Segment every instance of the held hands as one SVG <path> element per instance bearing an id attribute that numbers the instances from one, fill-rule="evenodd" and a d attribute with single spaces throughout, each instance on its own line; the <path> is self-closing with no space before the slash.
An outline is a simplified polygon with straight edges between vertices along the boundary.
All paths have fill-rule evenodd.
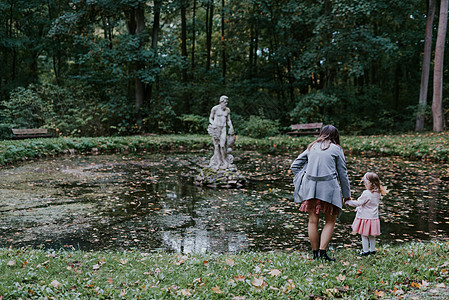
<path id="1" fill-rule="evenodd" d="M 343 201 L 344 204 L 347 205 L 346 202 L 350 200 L 352 200 L 352 198 L 350 197 L 346 198 L 344 198 Z"/>

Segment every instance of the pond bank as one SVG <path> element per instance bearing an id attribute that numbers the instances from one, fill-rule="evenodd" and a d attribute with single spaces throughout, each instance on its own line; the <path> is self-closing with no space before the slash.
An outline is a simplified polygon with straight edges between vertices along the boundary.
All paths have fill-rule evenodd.
<path id="1" fill-rule="evenodd" d="M 381 246 L 375 256 L 360 257 L 354 249 L 341 249 L 332 254 L 338 260 L 334 263 L 311 260 L 309 253 L 303 252 L 254 252 L 230 255 L 210 254 L 195 254 L 187 255 L 160 253 L 147 253 L 136 251 L 113 252 L 97 251 L 90 252 L 78 251 L 55 251 L 23 248 L 19 249 L 0 249 L 0 299 L 39 298 L 76 299 L 152 299 L 173 298 L 218 299 L 329 299 L 333 298 L 352 299 L 415 299 L 443 299 L 448 294 L 449 278 L 449 242 L 430 242 L 426 243 L 410 243 L 399 246 Z"/>
<path id="2" fill-rule="evenodd" d="M 5 141 L 0 141 L 0 166 L 13 164 L 20 161 L 65 154 L 81 153 L 86 154 L 125 153 L 129 152 L 140 153 L 144 152 L 153 153 L 171 150 L 175 151 L 212 150 L 212 143 L 210 137 L 205 135 L 150 135 L 148 136 L 111 137 L 83 138 L 72 138 L 62 137 L 58 138 Z M 348 152 L 359 154 L 369 153 L 379 155 L 399 156 L 414 159 L 429 159 L 435 161 L 449 161 L 449 132 L 437 133 L 372 136 L 342 136 L 342 145 Z M 305 148 L 315 138 L 310 136 L 294 138 L 287 136 L 283 136 L 260 139 L 238 136 L 236 146 L 238 150 L 258 150 L 273 154 L 298 152 Z"/>

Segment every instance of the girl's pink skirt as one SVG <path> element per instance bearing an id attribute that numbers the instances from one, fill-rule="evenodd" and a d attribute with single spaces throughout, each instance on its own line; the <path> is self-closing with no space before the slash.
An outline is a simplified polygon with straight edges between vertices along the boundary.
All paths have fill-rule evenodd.
<path id="1" fill-rule="evenodd" d="M 379 219 L 363 219 L 355 218 L 352 227 L 353 232 L 355 232 L 365 236 L 376 236 L 380 235 L 380 223 Z"/>
<path id="2" fill-rule="evenodd" d="M 323 213 L 333 215 L 338 215 L 339 213 L 339 208 L 327 202 L 319 200 L 320 199 L 311 199 L 303 201 L 299 209 L 302 212 L 313 212 L 318 215 L 320 212 Z"/>

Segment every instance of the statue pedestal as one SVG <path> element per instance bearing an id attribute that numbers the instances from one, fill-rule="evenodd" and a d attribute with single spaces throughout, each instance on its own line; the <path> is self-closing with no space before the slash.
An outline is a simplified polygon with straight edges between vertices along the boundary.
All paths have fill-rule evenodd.
<path id="1" fill-rule="evenodd" d="M 194 181 L 196 185 L 203 186 L 215 187 L 228 188 L 240 188 L 247 182 L 244 176 L 240 174 L 236 168 L 224 169 L 214 169 L 206 167 L 202 169 L 200 174 L 196 176 Z"/>

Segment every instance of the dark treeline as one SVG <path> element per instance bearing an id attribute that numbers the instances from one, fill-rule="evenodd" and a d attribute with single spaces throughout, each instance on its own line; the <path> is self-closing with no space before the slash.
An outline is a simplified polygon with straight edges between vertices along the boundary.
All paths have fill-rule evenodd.
<path id="1" fill-rule="evenodd" d="M 0 2 L 0 54 L 1 127 L 4 132 L 11 127 L 47 127 L 66 135 L 103 135 L 151 132 L 163 133 L 184 131 L 203 132 L 211 107 L 217 103 L 220 95 L 227 95 L 236 129 L 242 133 L 252 125 L 271 129 L 270 134 L 281 132 L 293 123 L 321 122 L 334 124 L 347 134 L 367 134 L 414 130 L 417 116 L 428 7 L 428 1 L 370 0 L 158 0 L 152 1 L 114 0 L 7 0 Z M 423 108 L 425 129 L 432 129 L 431 100 Z M 433 30 L 433 45 L 436 41 L 439 14 L 437 6 Z M 431 84 L 428 94 L 433 94 Z"/>

